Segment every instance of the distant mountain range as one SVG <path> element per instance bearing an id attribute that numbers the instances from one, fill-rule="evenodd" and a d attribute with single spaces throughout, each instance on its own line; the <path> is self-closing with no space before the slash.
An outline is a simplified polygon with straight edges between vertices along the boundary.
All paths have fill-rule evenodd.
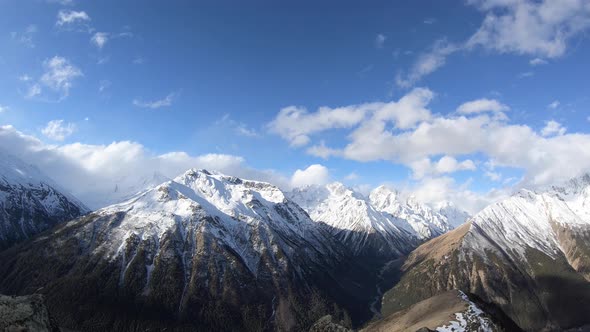
<path id="1" fill-rule="evenodd" d="M 590 301 L 590 175 L 536 192 L 524 190 L 503 201 L 491 205 L 472 217 L 448 202 L 432 207 L 383 186 L 364 196 L 339 183 L 299 188 L 287 193 L 270 184 L 237 178 L 206 170 L 191 169 L 172 180 L 155 176 L 132 188 L 137 193 L 119 203 L 92 212 L 34 167 L 4 154 L 0 162 L 0 239 L 4 249 L 0 254 L 0 293 L 15 295 L 44 294 L 51 315 L 62 328 L 89 331 L 169 330 L 182 331 L 252 330 L 326 331 L 364 328 L 368 331 L 403 331 L 408 330 L 467 331 L 561 330 L 590 324 L 586 308 Z"/>

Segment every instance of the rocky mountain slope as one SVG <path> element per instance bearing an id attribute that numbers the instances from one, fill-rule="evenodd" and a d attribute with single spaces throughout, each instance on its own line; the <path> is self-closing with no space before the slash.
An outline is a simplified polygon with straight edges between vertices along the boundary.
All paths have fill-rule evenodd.
<path id="1" fill-rule="evenodd" d="M 67 193 L 35 167 L 27 164 L 12 155 L 0 151 L 0 250 L 27 239 L 61 222 L 70 220 L 88 212 L 87 208 L 75 198 Z"/>
<path id="2" fill-rule="evenodd" d="M 590 176 L 586 175 L 562 185 L 536 192 L 524 190 L 505 200 L 487 207 L 471 219 L 469 223 L 424 244 L 413 252 L 403 265 L 401 281 L 383 297 L 382 311 L 385 315 L 407 307 L 419 301 L 450 289 L 458 289 L 475 294 L 483 300 L 497 305 L 522 328 L 529 331 L 560 330 L 590 324 L 587 308 L 590 302 L 589 266 L 590 262 Z"/>
<path id="3" fill-rule="evenodd" d="M 512 321 L 500 312 L 483 304 L 479 304 L 477 299 L 470 299 L 464 292 L 452 290 L 434 296 L 416 303 L 408 308 L 392 314 L 378 321 L 372 323 L 360 331 L 365 332 L 385 331 L 390 332 L 415 331 L 438 331 L 442 332 L 449 331 L 460 332 L 471 331 L 490 332 L 503 331 L 516 332 L 521 330 Z"/>
<path id="4" fill-rule="evenodd" d="M 122 203 L 111 206 L 59 226 L 50 234 L 45 234 L 22 246 L 0 253 L 0 291 L 10 294 L 26 294 L 38 290 L 47 296 L 49 306 L 62 327 L 90 331 L 120 331 L 166 328 L 170 330 L 299 330 L 307 328 L 322 315 L 331 314 L 343 321 L 358 321 L 363 321 L 370 315 L 368 303 L 375 292 L 372 272 L 353 260 L 347 247 L 334 240 L 328 228 L 318 226 L 298 205 L 287 199 L 279 189 L 267 183 L 249 181 L 200 170 L 190 170 L 182 175 Z"/>

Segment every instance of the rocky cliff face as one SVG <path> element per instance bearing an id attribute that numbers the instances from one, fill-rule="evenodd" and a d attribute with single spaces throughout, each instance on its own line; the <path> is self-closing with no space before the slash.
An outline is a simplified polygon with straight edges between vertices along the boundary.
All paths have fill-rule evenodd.
<path id="1" fill-rule="evenodd" d="M 496 304 L 522 328 L 531 331 L 546 330 L 560 330 L 590 323 L 585 304 L 590 303 L 590 284 L 587 279 L 590 254 L 587 243 L 590 243 L 590 177 L 584 176 L 562 186 L 550 188 L 542 192 L 522 191 L 507 200 L 491 205 L 472 218 L 470 223 L 422 245 L 409 256 L 402 269 L 403 275 L 400 282 L 383 297 L 383 313 L 391 313 L 438 293 L 451 289 L 459 289 L 476 294 L 485 301 Z"/>
<path id="2" fill-rule="evenodd" d="M 4 153 L 0 151 L 0 251 L 12 245 L 23 241 L 61 222 L 68 221 L 88 212 L 87 208 L 81 203 L 62 189 L 35 167 L 24 163 L 15 157 Z"/>
<path id="3" fill-rule="evenodd" d="M 299 330 L 307 328 L 322 315 L 332 314 L 348 322 L 347 311 L 359 322 L 368 315 L 368 300 L 374 291 L 371 272 L 350 260 L 349 250 L 333 239 L 329 231 L 312 220 L 298 205 L 287 199 L 279 189 L 266 183 L 245 180 L 200 170 L 189 170 L 184 174 L 122 203 L 105 208 L 57 227 L 52 234 L 40 237 L 17 250 L 9 250 L 0 254 L 0 290 L 13 294 L 26 294 L 41 288 L 61 325 L 68 328 L 96 331 L 120 331 L 165 328 L 172 330 Z"/>

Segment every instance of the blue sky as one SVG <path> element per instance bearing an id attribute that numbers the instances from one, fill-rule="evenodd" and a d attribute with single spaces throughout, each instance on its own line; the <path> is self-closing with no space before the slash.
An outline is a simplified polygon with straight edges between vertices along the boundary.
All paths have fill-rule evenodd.
<path id="1" fill-rule="evenodd" d="M 369 3 L 341 1 L 282 3 L 275 1 L 256 1 L 245 4 L 240 1 L 106 1 L 56 0 L 0 1 L 0 122 L 11 135 L 37 139 L 45 150 L 60 151 L 61 158 L 85 158 L 86 153 L 72 152 L 82 143 L 97 159 L 109 147 L 129 160 L 135 153 L 116 148 L 120 142 L 131 142 L 151 159 L 179 150 L 194 158 L 210 154 L 243 158 L 238 165 L 226 168 L 291 187 L 293 172 L 318 164 L 325 168 L 296 184 L 339 180 L 363 190 L 382 183 L 415 190 L 431 202 L 444 198 L 462 199 L 466 194 L 477 203 L 520 186 L 545 184 L 561 176 L 573 176 L 590 166 L 582 157 L 588 140 L 590 108 L 590 44 L 587 36 L 590 25 L 589 1 L 508 1 L 488 0 L 452 1 L 373 1 Z M 408 152 L 395 144 L 413 145 L 415 141 L 400 143 L 399 137 L 447 121 L 451 132 L 474 130 L 468 125 L 478 117 L 488 117 L 480 124 L 492 133 L 514 133 L 514 151 L 496 151 L 493 142 L 480 142 L 459 149 L 456 141 L 420 143 L 437 147 L 421 153 Z M 372 103 L 393 103 L 424 90 L 418 105 L 396 105 L 381 131 L 365 133 L 369 138 L 389 134 L 370 156 L 363 152 L 370 148 L 358 129 L 374 122 L 379 109 L 358 110 L 359 120 L 339 118 L 337 111 L 322 121 L 317 108 L 326 107 L 325 116 L 337 108 Z M 279 123 L 279 111 L 293 105 L 309 119 L 289 118 Z M 47 158 L 39 160 L 27 145 L 27 153 L 15 151 L 25 159 L 42 165 Z M 542 155 L 554 155 L 554 149 L 572 158 L 553 160 Z M 404 127 L 397 113 L 417 117 Z M 471 112 L 458 112 L 459 106 L 473 101 Z M 292 135 L 306 136 L 306 144 L 294 144 Z M 311 124 L 319 127 L 301 134 L 297 129 Z M 118 176 L 134 170 L 127 167 L 112 171 Z M 104 157 L 105 168 L 114 168 L 112 157 Z M 313 152 L 319 146 L 330 148 L 331 154 Z M 473 135 L 467 132 L 457 140 L 465 144 Z M 571 146 L 578 146 L 582 154 L 573 160 L 573 154 Z M 559 171 L 560 160 L 568 163 L 567 171 Z M 429 114 L 418 116 L 422 107 Z M 441 195 L 424 194 L 441 190 Z M 497 143 L 510 147 L 510 141 Z M 59 178 L 57 170 L 48 173 Z M 333 125 L 342 120 L 346 125 Z"/>

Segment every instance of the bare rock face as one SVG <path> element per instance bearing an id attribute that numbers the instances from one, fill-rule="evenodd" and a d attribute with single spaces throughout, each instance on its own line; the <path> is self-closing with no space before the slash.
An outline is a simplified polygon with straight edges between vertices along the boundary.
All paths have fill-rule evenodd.
<path id="1" fill-rule="evenodd" d="M 45 305 L 44 296 L 37 294 L 32 295 L 15 297 L 11 296 L 0 295 L 0 330 L 10 332 L 23 332 L 27 331 L 44 332 L 58 332 L 59 330 L 54 320 L 51 318 Z"/>
<path id="2" fill-rule="evenodd" d="M 403 264 L 401 281 L 383 296 L 382 313 L 386 315 L 408 307 L 415 303 L 451 289 L 458 289 L 475 294 L 485 302 L 495 304 L 523 329 L 531 331 L 548 330 L 562 330 L 587 325 L 590 321 L 587 311 L 590 300 L 590 283 L 588 279 L 588 267 L 590 263 L 590 198 L 590 178 L 584 176 L 561 187 L 554 187 L 542 192 L 522 191 L 507 200 L 491 205 L 473 217 L 469 223 L 422 245 L 413 252 Z"/>

